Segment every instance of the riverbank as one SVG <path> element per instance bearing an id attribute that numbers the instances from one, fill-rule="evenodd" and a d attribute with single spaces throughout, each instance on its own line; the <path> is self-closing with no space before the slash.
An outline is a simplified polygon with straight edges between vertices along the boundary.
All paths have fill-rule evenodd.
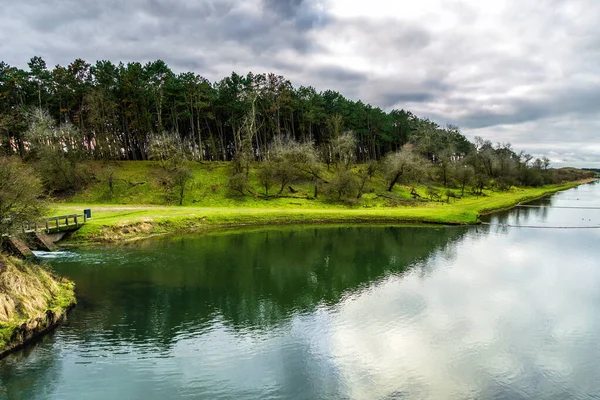
<path id="1" fill-rule="evenodd" d="M 75 304 L 74 283 L 64 278 L 60 278 L 55 276 L 43 267 L 22 260 L 0 255 L 0 358 L 17 349 L 56 327 L 65 319 L 68 312 Z"/>
<path id="2" fill-rule="evenodd" d="M 282 207 L 281 198 L 275 207 L 214 207 L 131 205 L 115 205 L 80 203 L 74 204 L 54 204 L 53 213 L 60 214 L 80 213 L 85 208 L 92 208 L 93 218 L 77 232 L 67 239 L 66 244 L 77 244 L 126 241 L 170 233 L 198 230 L 208 230 L 226 227 L 249 226 L 261 226 L 291 224 L 338 223 L 412 223 L 465 225 L 478 223 L 481 215 L 510 208 L 521 202 L 531 201 L 559 191 L 566 190 L 590 181 L 590 180 L 535 188 L 515 188 L 506 192 L 485 192 L 483 196 L 477 197 L 471 196 L 460 199 L 450 199 L 450 203 L 442 202 L 425 202 L 410 206 L 386 207 L 364 207 L 329 206 L 325 209 L 294 204 L 293 200 L 288 201 L 289 205 Z"/>

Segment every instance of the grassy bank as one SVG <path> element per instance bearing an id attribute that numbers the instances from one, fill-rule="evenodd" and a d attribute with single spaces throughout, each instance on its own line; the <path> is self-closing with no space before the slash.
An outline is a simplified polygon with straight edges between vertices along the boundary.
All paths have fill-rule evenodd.
<path id="1" fill-rule="evenodd" d="M 450 202 L 416 202 L 409 205 L 393 206 L 386 204 L 364 204 L 351 207 L 305 200 L 303 204 L 295 199 L 285 199 L 279 198 L 275 201 L 250 199 L 250 204 L 243 203 L 226 206 L 203 207 L 195 206 L 168 206 L 129 204 L 97 204 L 74 202 L 55 204 L 52 212 L 58 214 L 81 212 L 84 208 L 92 208 L 93 218 L 69 239 L 70 243 L 103 242 L 127 240 L 180 231 L 218 228 L 222 227 L 237 226 L 326 223 L 424 223 L 447 224 L 477 224 L 480 215 L 498 210 L 510 208 L 518 203 L 536 199 L 555 192 L 571 188 L 579 184 L 575 182 L 565 184 L 526 189 L 516 188 L 506 192 L 487 192 L 482 196 L 466 196 L 460 199 L 450 199 Z"/>
<path id="2" fill-rule="evenodd" d="M 75 303 L 74 284 L 66 279 L 56 277 L 43 267 L 13 258 L 0 255 L 0 358 L 7 353 L 46 331 L 51 329 L 63 319 L 67 312 Z"/>

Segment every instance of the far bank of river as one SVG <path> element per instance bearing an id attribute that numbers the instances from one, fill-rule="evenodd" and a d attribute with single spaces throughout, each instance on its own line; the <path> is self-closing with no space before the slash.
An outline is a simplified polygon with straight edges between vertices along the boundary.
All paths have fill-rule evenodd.
<path id="1" fill-rule="evenodd" d="M 537 188 L 520 188 L 505 192 L 490 192 L 481 197 L 456 200 L 451 198 L 449 202 L 432 202 L 422 205 L 379 208 L 355 208 L 335 206 L 328 208 L 266 208 L 202 207 L 151 206 L 143 205 L 134 206 L 75 204 L 55 204 L 52 211 L 57 214 L 79 213 L 85 208 L 92 208 L 93 216 L 86 225 L 68 239 L 66 244 L 77 245 L 89 243 L 115 242 L 135 240 L 170 233 L 192 231 L 208 231 L 216 229 L 255 226 L 278 226 L 286 224 L 322 224 L 357 223 L 362 224 L 385 223 L 389 224 L 410 223 L 457 225 L 470 225 L 479 223 L 481 215 L 512 208 L 516 204 L 533 200 L 592 181 L 587 180 Z"/>

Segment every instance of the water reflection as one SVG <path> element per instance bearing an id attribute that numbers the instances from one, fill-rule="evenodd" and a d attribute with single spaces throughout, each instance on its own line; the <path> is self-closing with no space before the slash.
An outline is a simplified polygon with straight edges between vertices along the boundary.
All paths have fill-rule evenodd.
<path id="1" fill-rule="evenodd" d="M 520 229 L 489 227 L 463 228 L 356 227 L 287 229 L 196 237 L 165 238 L 122 247 L 71 252 L 51 261 L 54 268 L 76 280 L 81 300 L 68 325 L 34 347 L 0 362 L 0 397 L 34 399 L 108 398 L 350 398 L 354 399 L 431 398 L 588 398 L 600 395 L 598 348 L 600 317 L 599 230 Z M 558 225 L 600 218 L 600 210 L 523 208 L 491 217 L 492 222 L 516 225 Z M 542 202 L 546 205 L 600 204 L 600 187 L 589 185 Z"/>
<path id="2" fill-rule="evenodd" d="M 600 186 L 597 182 L 583 186 L 523 205 L 512 210 L 493 214 L 484 218 L 484 222 L 490 222 L 497 232 L 508 232 L 503 225 L 531 227 L 544 227 L 591 228 L 600 227 L 600 199 L 597 193 Z"/>
<path id="3" fill-rule="evenodd" d="M 212 397 L 246 396 L 316 398 L 324 393 L 339 394 L 343 388 L 340 371 L 326 353 L 331 332 L 327 326 L 342 303 L 376 289 L 377 284 L 390 276 L 403 276 L 408 270 L 422 279 L 431 271 L 427 260 L 435 253 L 440 260 L 450 260 L 457 256 L 451 244 L 469 232 L 466 228 L 349 227 L 321 228 L 313 227 L 197 237 L 166 238 L 107 249 L 88 249 L 64 254 L 52 260 L 53 267 L 76 281 L 80 301 L 69 325 L 58 332 L 54 340 L 61 343 L 60 349 L 47 350 L 47 341 L 34 348 L 56 358 L 38 360 L 38 364 L 55 370 L 66 369 L 66 376 L 82 374 L 79 366 L 94 372 L 94 386 L 84 385 L 90 398 L 106 396 L 105 386 L 112 379 L 119 381 L 117 396 L 137 385 L 121 381 L 119 373 L 127 366 L 143 381 L 154 363 L 160 365 L 160 375 L 176 381 L 143 383 L 162 392 L 179 382 L 178 392 L 188 390 Z M 50 380 L 64 380 L 33 373 L 25 391 L 13 370 L 15 363 L 10 356 L 0 369 L 6 378 L 0 388 L 20 398 L 36 398 L 38 388 Z M 84 384 L 76 382 L 66 386 L 62 385 L 53 393 L 54 398 L 70 397 L 71 390 Z M 198 373 L 196 363 L 214 366 L 210 373 Z M 223 390 L 213 387 L 219 381 L 228 382 Z M 29 366 L 31 358 L 19 360 Z"/>
<path id="4" fill-rule="evenodd" d="M 133 246 L 111 249 L 109 256 L 102 250 L 91 250 L 81 254 L 79 259 L 68 259 L 55 266 L 77 281 L 79 294 L 84 302 L 82 308 L 96 308 L 102 315 L 95 321 L 101 331 L 110 325 L 112 333 L 125 336 L 134 342 L 139 339 L 145 342 L 149 328 L 155 339 L 168 346 L 181 321 L 209 327 L 217 314 L 232 328 L 239 330 L 255 330 L 270 329 L 296 314 L 311 312 L 317 305 L 334 306 L 345 295 L 380 279 L 390 272 L 399 273 L 464 235 L 466 229 L 444 228 L 314 228 L 299 230 L 274 230 L 256 233 L 200 237 L 167 238 L 156 241 L 140 242 Z M 87 260 L 96 260 L 104 256 L 103 267 L 86 267 Z"/>

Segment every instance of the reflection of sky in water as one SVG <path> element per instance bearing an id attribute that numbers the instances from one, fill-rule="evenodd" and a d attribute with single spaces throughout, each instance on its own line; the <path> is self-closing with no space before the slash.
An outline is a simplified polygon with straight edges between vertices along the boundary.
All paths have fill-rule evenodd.
<path id="1" fill-rule="evenodd" d="M 104 308 L 86 314 L 85 334 L 69 327 L 59 330 L 54 339 L 48 338 L 25 359 L 13 361 L 13 368 L 23 376 L 35 373 L 35 364 L 43 365 L 46 376 L 37 380 L 39 398 L 78 398 L 76 394 L 85 393 L 87 398 L 287 398 L 302 399 L 325 398 L 382 399 L 545 398 L 549 399 L 586 398 L 600 394 L 599 374 L 600 288 L 600 229 L 572 230 L 479 227 L 471 229 L 464 237 L 412 262 L 413 269 L 389 273 L 343 294 L 338 302 L 293 312 L 281 322 L 264 329 L 256 319 L 253 326 L 235 326 L 217 311 L 201 322 L 190 317 L 177 322 L 166 346 L 162 337 L 117 336 L 102 324 Z M 143 251 L 133 252 L 121 247 L 105 252 L 95 251 L 40 254 L 42 258 L 81 262 L 83 267 L 101 271 L 108 266 L 151 263 L 153 259 Z M 551 209 L 514 210 L 491 218 L 497 222 L 562 225 L 585 215 L 600 220 L 600 211 Z M 588 185 L 541 202 L 556 205 L 600 205 L 600 185 Z M 309 285 L 316 285 L 322 277 L 318 269 L 310 270 Z M 153 281 L 141 280 L 130 290 L 147 291 Z M 325 268 L 333 268 L 334 254 L 321 254 Z M 383 258 L 392 267 L 398 263 L 402 253 Z M 113 319 L 114 326 L 134 330 L 127 322 Z M 272 299 L 261 298 L 259 307 L 270 308 Z M 168 303 L 151 312 L 169 313 Z M 162 298 L 144 300 L 163 304 Z M 189 285 L 198 284 L 190 274 Z"/>
<path id="2" fill-rule="evenodd" d="M 585 396 L 587 389 L 600 393 L 600 385 L 595 378 L 600 371 L 597 366 L 589 368 L 600 355 L 600 351 L 596 345 L 600 316 L 595 306 L 600 303 L 600 271 L 597 267 L 598 251 L 585 256 L 586 244 L 548 231 L 548 237 L 531 239 L 520 233 L 507 236 L 495 234 L 484 237 L 471 237 L 462 242 L 457 257 L 424 279 L 415 274 L 389 279 L 380 286 L 376 296 L 361 296 L 341 305 L 332 326 L 337 327 L 331 335 L 335 358 L 347 377 L 352 398 L 381 398 L 401 389 L 412 398 L 464 398 L 474 394 L 479 399 L 505 395 L 511 398 L 541 396 L 535 383 L 540 381 L 546 398 L 558 398 L 567 390 L 574 397 Z M 490 249 L 507 249 L 489 258 Z M 540 246 L 540 239 L 548 242 Z"/>
<path id="3" fill-rule="evenodd" d="M 498 213 L 489 217 L 489 223 L 517 226 L 566 227 L 573 227 L 600 228 L 600 183 L 583 185 L 571 190 L 558 193 L 551 197 L 533 202 L 528 206 L 518 207 L 508 212 Z M 502 227 L 492 227 L 497 229 Z"/>
<path id="4" fill-rule="evenodd" d="M 437 253 L 428 263 L 429 271 L 424 277 L 420 268 L 400 276 L 392 276 L 359 293 L 348 296 L 332 309 L 322 308 L 307 316 L 297 316 L 288 324 L 263 337 L 236 333 L 217 323 L 207 333 L 178 341 L 171 352 L 173 376 L 177 376 L 182 388 L 198 390 L 208 381 L 221 383 L 203 394 L 210 396 L 242 395 L 260 386 L 264 393 L 292 398 L 316 398 L 325 393 L 358 399 L 387 398 L 534 398 L 544 394 L 546 398 L 577 398 L 600 392 L 596 377 L 600 370 L 595 364 L 600 352 L 595 343 L 600 326 L 600 316 L 593 305 L 600 303 L 600 270 L 595 267 L 597 254 L 582 254 L 588 243 L 570 238 L 570 234 L 543 233 L 535 238 L 521 231 L 510 234 L 469 234 L 451 258 Z M 201 358 L 209 371 L 199 379 L 199 371 L 193 366 Z M 505 249 L 489 258 L 491 249 Z M 287 382 L 287 391 L 280 389 Z"/>

